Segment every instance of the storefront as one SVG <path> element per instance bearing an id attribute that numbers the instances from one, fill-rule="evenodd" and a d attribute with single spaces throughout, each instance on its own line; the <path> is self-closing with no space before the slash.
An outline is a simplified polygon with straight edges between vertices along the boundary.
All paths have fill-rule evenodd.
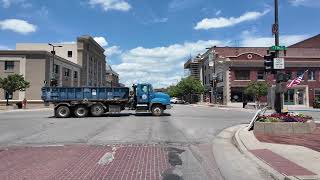
<path id="1" fill-rule="evenodd" d="M 290 89 L 285 93 L 284 94 L 284 105 L 307 105 L 308 101 L 308 96 L 306 94 L 307 91 L 306 90 L 307 88 L 306 87 L 303 87 L 299 88 Z"/>

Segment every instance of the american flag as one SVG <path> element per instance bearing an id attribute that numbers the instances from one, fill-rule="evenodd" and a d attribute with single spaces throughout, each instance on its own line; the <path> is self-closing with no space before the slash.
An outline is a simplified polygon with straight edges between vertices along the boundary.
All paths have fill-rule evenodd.
<path id="1" fill-rule="evenodd" d="M 308 70 L 306 71 L 298 77 L 293 80 L 288 84 L 287 83 L 287 88 L 291 88 L 295 86 L 300 84 L 301 82 L 302 81 L 303 81 L 304 76 L 305 72 L 308 72 Z"/>

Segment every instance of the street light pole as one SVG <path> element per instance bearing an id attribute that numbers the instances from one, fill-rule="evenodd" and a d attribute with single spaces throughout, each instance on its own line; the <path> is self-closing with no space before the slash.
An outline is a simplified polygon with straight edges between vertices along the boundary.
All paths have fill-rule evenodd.
<path id="1" fill-rule="evenodd" d="M 53 68 L 52 66 L 52 72 L 51 77 L 50 86 L 52 86 L 51 82 L 55 81 L 56 79 L 55 78 L 55 74 L 54 76 L 55 72 L 55 63 L 54 65 L 55 58 L 54 60 L 55 56 L 55 48 L 58 47 L 64 47 L 60 45 L 54 45 L 50 43 L 47 44 L 53 48 L 51 54 L 52 52 L 53 57 L 52 55 L 52 64 Z"/>
<path id="2" fill-rule="evenodd" d="M 277 71 L 276 80 L 276 85 L 275 100 L 274 104 L 275 110 L 277 113 L 281 113 L 281 112 L 283 108 L 282 95 L 283 94 L 279 91 L 281 87 L 281 83 L 278 81 L 279 71 Z M 275 12 L 275 24 L 274 22 L 273 28 L 275 36 L 275 46 L 279 46 L 279 13 L 278 4 L 278 0 L 274 0 Z M 279 50 L 275 50 L 275 54 L 276 58 L 279 58 Z"/>
<path id="3" fill-rule="evenodd" d="M 216 60 L 214 58 L 215 52 L 213 48 L 205 48 L 210 50 L 211 49 L 212 49 L 210 53 L 211 53 L 212 57 L 212 59 L 211 59 L 213 62 L 213 72 L 212 77 L 213 83 L 214 99 L 214 103 L 217 104 L 217 83 L 216 68 Z M 209 60 L 210 62 L 210 59 Z"/>

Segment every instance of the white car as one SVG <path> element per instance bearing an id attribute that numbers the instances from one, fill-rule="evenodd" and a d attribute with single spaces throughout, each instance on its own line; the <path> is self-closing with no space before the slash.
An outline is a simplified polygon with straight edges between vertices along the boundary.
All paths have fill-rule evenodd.
<path id="1" fill-rule="evenodd" d="M 173 104 L 184 104 L 185 102 L 185 101 L 179 98 L 174 97 L 172 98 L 171 98 L 170 102 Z"/>

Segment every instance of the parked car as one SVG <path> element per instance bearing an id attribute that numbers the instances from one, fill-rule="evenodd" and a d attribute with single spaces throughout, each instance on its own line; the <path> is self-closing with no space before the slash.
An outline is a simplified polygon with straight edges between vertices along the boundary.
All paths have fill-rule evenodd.
<path id="1" fill-rule="evenodd" d="M 179 98 L 174 97 L 172 98 L 171 98 L 170 102 L 173 104 L 184 104 L 185 102 L 185 101 Z"/>

